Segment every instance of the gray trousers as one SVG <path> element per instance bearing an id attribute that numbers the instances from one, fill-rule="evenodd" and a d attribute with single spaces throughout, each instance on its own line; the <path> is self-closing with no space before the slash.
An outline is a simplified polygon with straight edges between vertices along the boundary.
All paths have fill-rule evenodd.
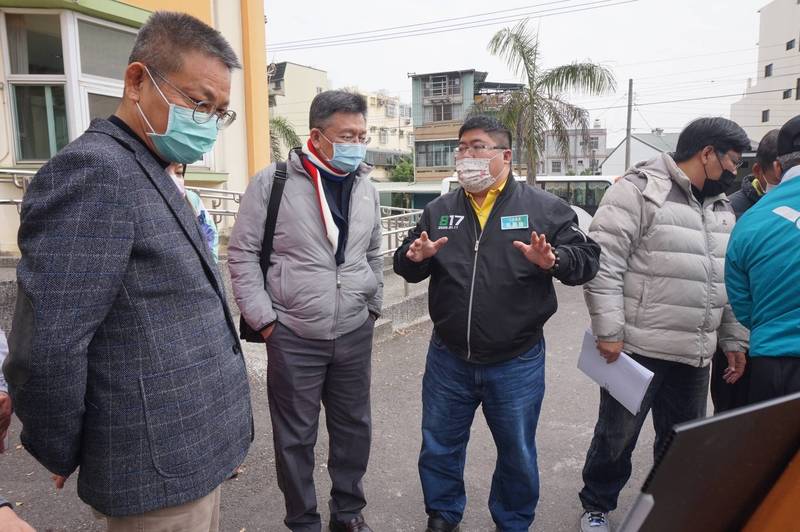
<path id="1" fill-rule="evenodd" d="M 268 362 L 268 395 L 276 457 L 277 481 L 285 499 L 286 511 L 285 525 L 292 531 L 319 532 L 321 528 L 313 476 L 315 460 L 314 449 L 317 438 L 321 403 L 325 406 L 329 443 L 328 469 L 332 482 L 331 498 L 329 503 L 331 519 L 346 522 L 360 514 L 366 503 L 362 482 L 368 463 L 371 438 L 370 382 L 371 368 L 371 355 L 374 321 L 369 316 L 365 323 L 357 329 L 334 340 L 311 340 L 298 337 L 279 322 L 267 342 Z"/>

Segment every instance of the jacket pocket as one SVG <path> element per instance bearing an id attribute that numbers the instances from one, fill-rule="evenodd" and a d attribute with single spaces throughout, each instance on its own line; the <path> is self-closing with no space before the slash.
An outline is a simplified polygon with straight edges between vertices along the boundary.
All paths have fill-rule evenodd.
<path id="1" fill-rule="evenodd" d="M 139 378 L 144 407 L 148 438 L 154 467 L 162 476 L 171 477 L 188 476 L 198 472 L 214 460 L 215 449 L 220 442 L 224 442 L 226 435 L 218 432 L 214 427 L 220 427 L 217 417 L 219 402 L 225 400 L 225 391 L 219 388 L 222 380 L 216 357 L 184 367 Z"/>

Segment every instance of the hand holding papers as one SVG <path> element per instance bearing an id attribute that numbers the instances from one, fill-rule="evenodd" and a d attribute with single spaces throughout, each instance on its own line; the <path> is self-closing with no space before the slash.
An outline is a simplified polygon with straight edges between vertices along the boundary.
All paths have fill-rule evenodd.
<path id="1" fill-rule="evenodd" d="M 638 413 L 645 394 L 653 377 L 653 373 L 635 361 L 625 353 L 621 353 L 619 359 L 609 365 L 597 349 L 595 339 L 590 330 L 586 330 L 578 363 L 578 368 L 608 392 L 628 410 L 634 415 Z"/>

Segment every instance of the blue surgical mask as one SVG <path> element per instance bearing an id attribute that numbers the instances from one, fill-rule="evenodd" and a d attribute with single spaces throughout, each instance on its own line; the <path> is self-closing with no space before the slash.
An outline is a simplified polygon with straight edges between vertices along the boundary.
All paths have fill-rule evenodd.
<path id="1" fill-rule="evenodd" d="M 151 131 L 147 133 L 159 154 L 167 161 L 186 164 L 194 163 L 202 158 L 204 154 L 212 150 L 218 134 L 217 121 L 213 116 L 203 123 L 197 123 L 193 117 L 194 111 L 169 102 L 148 70 L 146 69 L 151 80 L 161 96 L 169 107 L 168 123 L 165 132 L 161 134 L 157 134 L 137 102 L 138 109 Z"/>
<path id="2" fill-rule="evenodd" d="M 356 171 L 362 162 L 366 154 L 367 148 L 366 144 L 358 143 L 339 143 L 331 141 L 327 136 L 320 132 L 321 135 L 333 145 L 333 157 L 327 160 L 332 166 L 344 172 L 350 173 Z"/>

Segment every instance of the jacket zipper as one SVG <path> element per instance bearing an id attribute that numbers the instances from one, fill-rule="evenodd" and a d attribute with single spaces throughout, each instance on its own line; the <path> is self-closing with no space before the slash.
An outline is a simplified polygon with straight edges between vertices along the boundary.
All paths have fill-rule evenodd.
<path id="1" fill-rule="evenodd" d="M 712 279 L 714 264 L 713 258 L 711 256 L 711 252 L 704 205 L 701 205 L 702 213 L 701 218 L 703 226 L 703 230 L 705 243 L 706 259 L 708 260 L 710 267 L 707 284 L 706 297 L 706 306 L 703 327 L 705 329 L 709 319 L 711 300 Z M 701 367 L 703 359 L 701 355 L 701 357 L 697 367 Z M 701 352 L 703 347 L 701 344 Z M 703 335 L 701 333 L 701 340 Z"/>
<path id="2" fill-rule="evenodd" d="M 475 240 L 473 266 L 469 299 L 468 308 L 468 317 L 466 334 L 467 344 L 467 360 L 471 360 L 471 329 L 473 306 L 473 302 L 478 255 L 479 249 L 480 239 L 482 236 L 483 230 L 479 236 L 476 229 L 475 231 L 476 241 Z"/>
<path id="3" fill-rule="evenodd" d="M 340 305 L 341 278 L 340 267 L 338 264 L 336 267 L 336 283 L 335 304 L 334 317 L 331 334 L 335 338 L 336 329 L 338 321 Z"/>
<path id="4" fill-rule="evenodd" d="M 467 211 L 472 215 L 473 225 L 475 240 L 472 277 L 471 279 L 466 336 L 467 344 L 467 360 L 471 360 L 471 327 L 472 321 L 474 293 L 480 242 L 486 231 L 482 228 L 479 235 L 477 230 L 481 223 L 475 214 L 469 199 L 465 196 Z M 501 194 L 497 197 L 486 222 L 486 228 L 489 228 L 489 223 L 493 218 L 495 213 L 498 212 L 500 205 L 505 198 Z M 514 178 L 509 175 L 509 179 Z"/>

